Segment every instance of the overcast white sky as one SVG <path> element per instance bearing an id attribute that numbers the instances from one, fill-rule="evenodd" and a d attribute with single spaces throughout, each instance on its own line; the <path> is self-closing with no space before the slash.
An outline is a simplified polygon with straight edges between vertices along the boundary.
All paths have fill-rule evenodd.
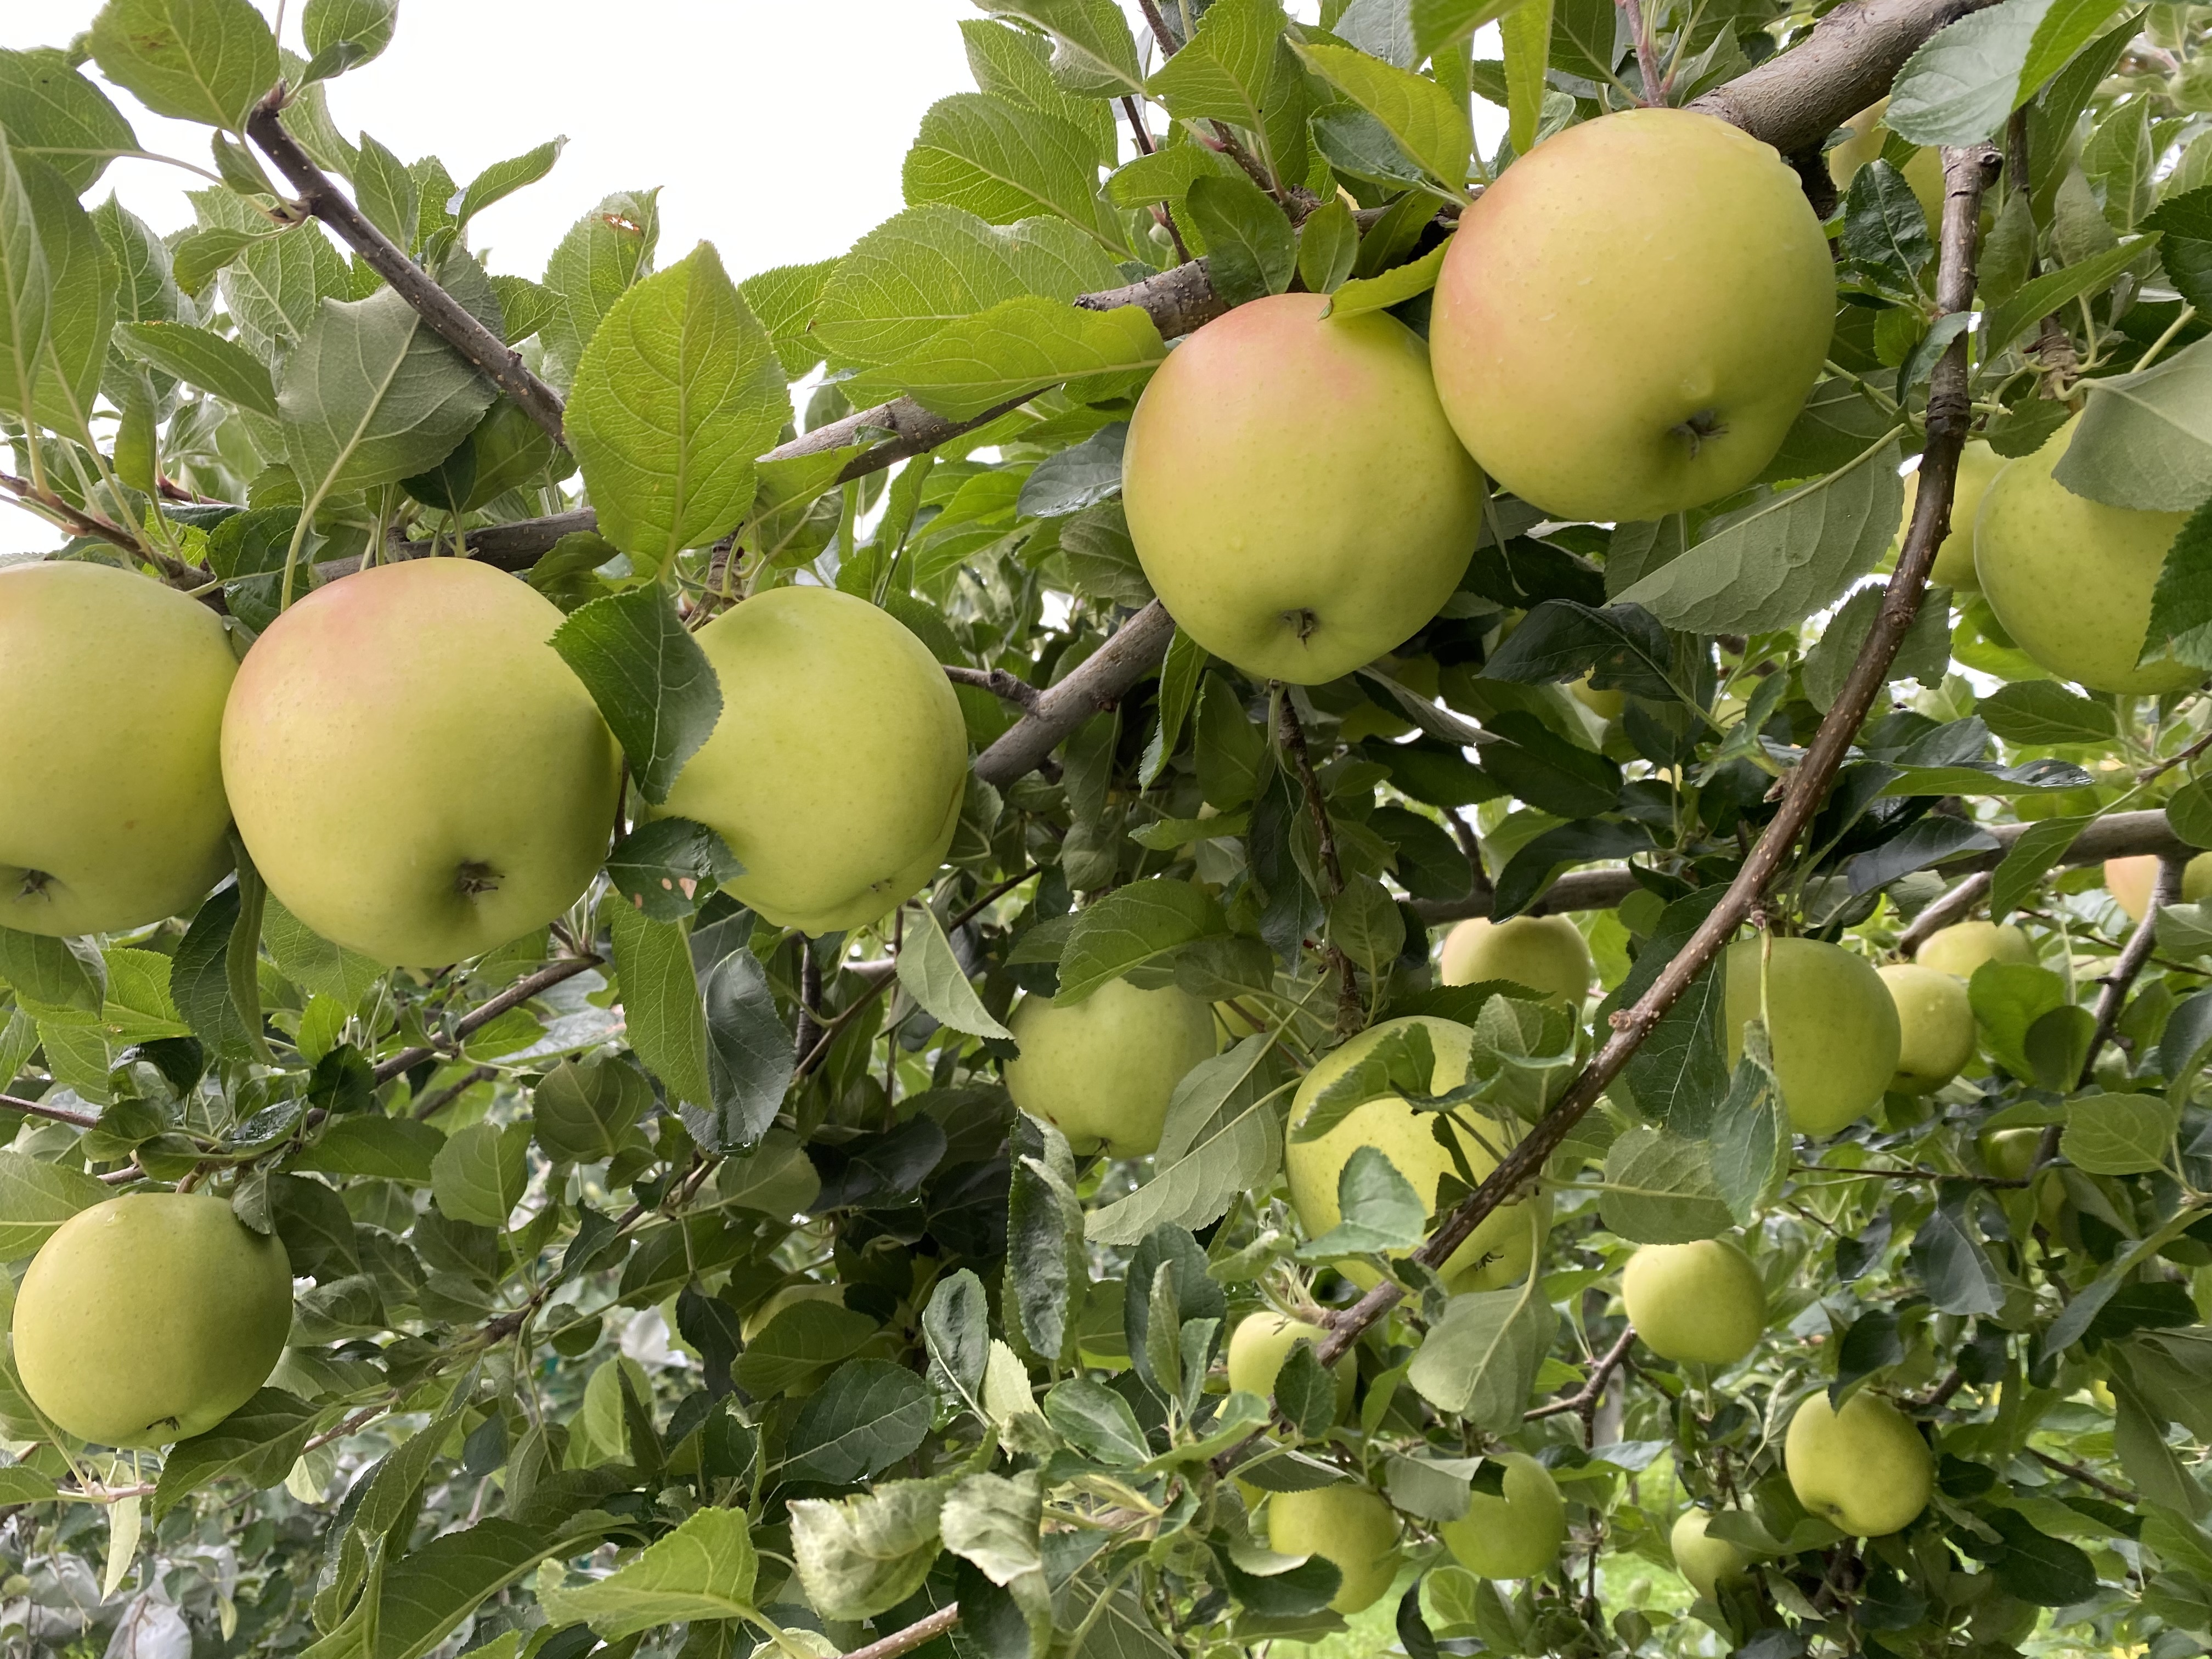
<path id="1" fill-rule="evenodd" d="M 329 97 L 338 129 L 351 138 L 365 128 L 405 160 L 434 152 L 458 181 L 559 133 L 569 143 L 548 179 L 489 209 L 476 222 L 471 241 L 491 251 L 493 269 L 533 276 L 572 222 L 612 190 L 661 186 L 661 264 L 680 258 L 697 240 L 713 240 L 733 276 L 836 255 L 901 207 L 900 165 L 925 109 L 945 94 L 973 89 L 957 22 L 984 15 L 967 0 L 404 0 L 394 43 L 378 60 L 331 83 Z M 164 233 L 191 222 L 184 192 L 204 181 L 156 162 L 115 162 L 90 199 L 112 187 L 131 210 Z M 62 45 L 90 24 L 99 0 L 0 0 L 0 47 Z M 152 116 L 117 93 L 145 149 L 209 164 L 207 130 Z M 49 532 L 21 513 L 0 512 L 0 552 L 52 544 Z M 286 46 L 300 50 L 295 0 L 284 27 Z M 1291 0 L 1293 15 L 1315 17 L 1317 0 Z"/>

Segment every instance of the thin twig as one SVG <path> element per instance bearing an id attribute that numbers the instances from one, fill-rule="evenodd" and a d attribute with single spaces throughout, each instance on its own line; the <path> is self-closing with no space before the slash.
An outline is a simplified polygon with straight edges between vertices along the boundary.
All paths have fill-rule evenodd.
<path id="1" fill-rule="evenodd" d="M 1791 1174 L 1822 1176 L 1838 1182 L 1864 1178 L 1883 1178 L 1904 1182 L 1958 1182 L 1997 1188 L 2021 1188 L 2031 1184 L 2027 1179 L 1957 1173 L 1932 1169 L 1834 1168 L 1821 1165 L 1792 1164 Z"/>
<path id="2" fill-rule="evenodd" d="M 1311 762 L 1304 733 L 1296 712 L 1290 686 L 1279 684 L 1276 689 L 1280 742 L 1291 759 L 1315 829 L 1325 888 L 1324 899 L 1332 904 L 1344 891 L 1345 884 L 1335 836 L 1326 799 Z M 1336 1030 L 1340 1039 L 1358 1031 L 1363 1014 L 1355 969 L 1348 955 L 1334 943 L 1327 943 L 1323 952 L 1340 979 Z"/>
<path id="3" fill-rule="evenodd" d="M 2160 909 L 2181 902 L 2187 856 L 2171 853 L 2160 856 L 2159 870 L 2144 916 L 2129 939 L 2111 974 L 2106 977 L 2098 1004 L 2095 1026 L 2076 1087 L 2087 1089 L 2094 1080 L 2095 1066 L 2100 1050 L 2112 1037 L 2130 990 L 2154 950 Z"/>
<path id="4" fill-rule="evenodd" d="M 953 1601 L 902 1629 L 844 1656 L 842 1659 L 895 1659 L 950 1631 L 959 1620 L 959 1604 Z"/>
<path id="5" fill-rule="evenodd" d="M 2063 1474 L 2117 1502 L 2134 1509 L 2141 1504 L 2142 1500 L 2139 1495 L 2106 1481 L 2081 1464 L 2064 1461 L 2030 1447 L 2029 1455 L 2052 1470 Z"/>
<path id="6" fill-rule="evenodd" d="M 794 1067 L 810 1054 L 820 1030 L 817 1018 L 822 1000 L 822 976 L 820 966 L 811 947 L 811 942 L 802 936 L 800 939 L 800 964 L 799 991 L 794 1042 Z"/>
<path id="7" fill-rule="evenodd" d="M 464 1039 L 512 1008 L 517 1007 L 546 990 L 603 963 L 604 958 L 593 954 L 555 962 L 498 994 L 458 1021 L 453 1030 L 456 1039 Z M 443 1056 L 441 1048 L 421 1045 L 400 1051 L 375 1066 L 374 1080 L 380 1085 L 401 1075 L 420 1064 Z"/>
<path id="8" fill-rule="evenodd" d="M 469 1090 L 481 1083 L 491 1080 L 498 1075 L 497 1068 L 489 1065 L 477 1065 L 450 1085 L 425 1097 L 416 1107 L 413 1115 L 417 1121 L 426 1121 L 443 1110 Z"/>
<path id="9" fill-rule="evenodd" d="M 325 223 L 419 313 L 429 327 L 519 405 L 556 443 L 563 443 L 563 406 L 560 395 L 527 368 L 520 355 L 497 337 L 368 220 L 284 127 L 280 115 L 289 99 L 289 88 L 281 81 L 255 107 L 246 120 L 246 131 L 300 195 L 298 209 Z"/>
<path id="10" fill-rule="evenodd" d="M 1523 1422 L 1571 1413 L 1582 1419 L 1586 1450 L 1593 1441 L 1595 1414 L 1609 1378 L 1624 1363 L 1637 1336 L 1632 1325 L 1626 1326 L 1611 1348 L 1595 1362 L 1582 1388 L 1573 1395 L 1559 1398 L 1523 1413 Z"/>
<path id="11" fill-rule="evenodd" d="M 0 1094 L 0 1108 L 82 1128 L 95 1128 L 99 1121 L 95 1115 L 71 1111 L 63 1108 L 49 1106 L 9 1095 Z"/>
<path id="12" fill-rule="evenodd" d="M 1540 1175 L 1547 1160 L 1616 1078 L 1668 1012 L 1732 937 L 1784 865 L 1824 801 L 1878 695 L 1887 687 L 1891 665 L 1918 612 L 1937 546 L 1948 533 L 1959 461 L 1972 418 L 1964 336 L 1945 350 L 1931 375 L 1920 488 L 1899 561 L 1877 615 L 1842 689 L 1800 763 L 1784 781 L 1779 807 L 1717 905 L 1635 1006 L 1612 1015 L 1613 1035 L 1554 1106 L 1413 1255 L 1419 1266 L 1438 1270 L 1480 1223 Z M 1936 295 L 1942 313 L 1963 312 L 1972 306 L 1980 198 L 1997 161 L 1993 149 L 1944 149 L 1946 189 Z M 1336 1317 L 1316 1358 L 1332 1364 L 1405 1295 L 1399 1284 L 1387 1278 Z"/>
<path id="13" fill-rule="evenodd" d="M 1639 0 L 1615 0 L 1629 26 L 1634 46 L 1641 86 L 1641 102 L 1648 107 L 1663 103 L 1666 90 L 1659 70 L 1656 42 L 1649 21 Z"/>
<path id="14" fill-rule="evenodd" d="M 2173 757 L 2136 772 L 2136 780 L 2139 785 L 2151 782 L 2167 771 L 2187 763 L 2212 746 L 2212 729 L 2208 731 Z"/>
<path id="15" fill-rule="evenodd" d="M 982 670 L 947 664 L 943 670 L 951 682 L 982 690 L 1026 711 L 1034 711 L 1044 695 L 1035 687 L 1004 669 Z"/>
<path id="16" fill-rule="evenodd" d="M 1990 890 L 1992 878 L 1990 872 L 1978 870 L 1924 908 L 1897 940 L 1897 951 L 1909 959 L 1936 933 L 1969 915 Z"/>

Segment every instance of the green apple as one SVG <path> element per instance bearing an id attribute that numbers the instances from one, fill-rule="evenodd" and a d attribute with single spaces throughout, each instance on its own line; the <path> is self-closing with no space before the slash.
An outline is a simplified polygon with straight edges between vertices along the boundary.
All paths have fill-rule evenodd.
<path id="1" fill-rule="evenodd" d="M 1929 579 L 1931 584 L 1947 586 L 1966 594 L 1979 591 L 1974 562 L 1974 526 L 1979 505 L 1990 483 L 2008 462 L 1979 439 L 1966 442 L 1958 465 L 1949 531 L 1939 544 Z M 1918 476 L 1917 468 L 1907 478 L 1899 531 L 1900 547 L 1915 511 Z"/>
<path id="2" fill-rule="evenodd" d="M 1837 295 L 1829 244 L 1796 175 L 1772 148 L 1717 118 L 1680 110 L 1638 108 L 1571 125 L 1518 161 L 1463 212 L 1435 291 L 1430 337 L 1438 392 L 1455 430 L 1493 481 L 1556 519 L 1613 520 L 1654 520 L 1728 495 L 1755 478 L 1776 453 L 1819 373 L 1827 349 Z"/>
<path id="3" fill-rule="evenodd" d="M 1571 683 L 1567 688 L 1571 695 L 1588 709 L 1606 720 L 1620 720 L 1625 708 L 1625 694 L 1618 690 L 1597 690 L 1590 684 L 1592 675 L 1587 672 L 1579 678 Z"/>
<path id="4" fill-rule="evenodd" d="M 2042 1129 L 2030 1126 L 1986 1132 L 1980 1140 L 1984 1160 L 1990 1173 L 2003 1180 L 2025 1180 L 2032 1173 L 2043 1133 Z"/>
<path id="5" fill-rule="evenodd" d="M 2030 965 L 2037 961 L 2034 947 L 2027 934 L 2016 926 L 1983 921 L 1967 921 L 1948 926 L 1929 935 L 1916 951 L 1914 959 L 1917 965 L 1969 981 L 1976 969 L 1988 961 Z"/>
<path id="6" fill-rule="evenodd" d="M 696 638 L 720 678 L 724 711 L 712 735 L 684 768 L 659 812 L 702 822 L 720 835 L 745 871 L 726 890 L 776 926 L 817 936 L 874 923 L 922 888 L 939 868 L 957 827 L 968 777 L 968 742 L 958 701 L 930 650 L 894 617 L 863 599 L 828 588 L 789 586 L 755 595 L 702 629 Z"/>
<path id="7" fill-rule="evenodd" d="M 1114 1158 L 1138 1158 L 1158 1151 L 1166 1112 L 1176 1086 L 1192 1068 L 1217 1052 L 1217 1026 L 1211 1006 L 1175 987 L 1146 991 L 1117 978 L 1073 1004 L 1038 996 L 1024 996 L 1006 1023 L 1022 1052 L 1003 1067 L 1007 1088 L 1018 1109 L 1057 1127 L 1079 1152 L 1103 1149 Z"/>
<path id="8" fill-rule="evenodd" d="M 1285 1149 L 1285 1170 L 1291 1203 L 1307 1237 L 1318 1237 L 1341 1220 L 1338 1188 L 1339 1176 L 1358 1147 L 1376 1146 L 1433 1210 L 1442 1178 L 1457 1171 L 1452 1155 L 1436 1138 L 1435 1127 L 1448 1121 L 1437 1113 L 1417 1114 L 1401 1097 L 1388 1094 L 1359 1104 L 1326 1133 L 1310 1140 L 1290 1139 Z M 1443 1275 L 1455 1293 L 1517 1284 L 1527 1274 L 1550 1223 L 1549 1194 L 1518 1196 L 1487 1217 L 1443 1266 Z M 1442 1093 L 1466 1081 L 1473 1036 L 1466 1026 L 1433 1017 L 1419 1016 L 1376 1024 L 1323 1057 L 1302 1080 L 1289 1115 L 1294 1126 L 1302 1121 L 1316 1097 L 1392 1031 L 1419 1023 L 1428 1030 L 1435 1061 L 1430 1092 Z M 1457 1123 L 1449 1125 L 1470 1172 L 1479 1181 L 1496 1168 L 1499 1154 L 1519 1139 L 1519 1127 L 1460 1109 L 1480 1135 Z M 1377 1276 L 1365 1263 L 1346 1261 L 1336 1265 L 1353 1282 L 1371 1287 Z"/>
<path id="9" fill-rule="evenodd" d="M 39 1249 L 16 1294 L 13 1319 L 14 1358 L 24 1389 L 41 1413 L 61 1429 L 88 1442 L 121 1448 L 149 1448 L 204 1433 L 250 1401 L 283 1356 L 293 1311 L 291 1272 L 283 1244 L 240 1224 L 227 1200 L 200 1194 L 146 1193 L 119 1196 L 80 1212 L 57 1228 Z"/>
<path id="10" fill-rule="evenodd" d="M 288 910 L 314 933 L 386 965 L 435 968 L 480 955 L 544 927 L 581 896 L 605 858 L 619 798 L 620 755 L 587 690 L 548 641 L 563 618 L 551 601 L 514 577 L 465 559 L 439 556 L 373 568 L 317 589 L 293 605 L 255 641 L 232 687 L 222 730 L 222 775 L 240 831 L 261 875 Z"/>
<path id="11" fill-rule="evenodd" d="M 1646 1244 L 1635 1250 L 1623 1271 L 1622 1296 L 1626 1316 L 1644 1345 L 1662 1358 L 1679 1362 L 1723 1365 L 1742 1359 L 1756 1347 L 1765 1328 L 1767 1310 L 1765 1287 L 1755 1266 L 1735 1242 L 1716 1238 L 1680 1244 Z"/>
<path id="12" fill-rule="evenodd" d="M 1924 1509 L 1932 1493 L 1932 1460 L 1927 1443 L 1911 1421 L 1887 1400 L 1863 1390 L 1850 1396 L 1838 1413 L 1823 1389 L 1805 1398 L 1790 1421 L 1784 1441 L 1784 1466 L 1794 1492 L 1808 1510 L 1852 1536 L 1869 1537 L 1895 1533 L 1911 1522 Z"/>
<path id="13" fill-rule="evenodd" d="M 1460 986 L 1503 980 L 1567 1000 L 1579 1008 L 1587 996 L 1596 970 L 1583 933 L 1566 915 L 1540 917 L 1519 916 L 1495 924 L 1481 917 L 1462 921 L 1447 936 L 1442 950 L 1442 975 L 1445 985 Z"/>
<path id="14" fill-rule="evenodd" d="M 1851 118 L 1847 125 L 1851 137 L 1826 152 L 1830 176 L 1838 192 L 1847 191 L 1859 169 L 1881 155 L 1891 134 L 1883 119 L 1890 100 L 1886 96 Z M 1923 210 L 1932 235 L 1940 228 L 1944 186 L 1940 153 L 1934 148 L 1918 147 L 1899 171 Z"/>
<path id="15" fill-rule="evenodd" d="M 0 570 L 0 927 L 57 937 L 121 931 L 190 912 L 230 865 L 219 746 L 223 706 L 237 665 L 222 623 L 212 611 L 158 582 L 106 565 L 70 560 L 19 564 Z"/>
<path id="16" fill-rule="evenodd" d="M 1954 1079 L 1974 1053 L 1977 1030 L 1965 981 L 1953 974 L 1917 963 L 1894 963 L 1877 970 L 1895 1003 L 1900 1030 L 1899 1066 L 1889 1086 L 1895 1092 L 1917 1095 L 1932 1092 Z"/>
<path id="17" fill-rule="evenodd" d="M 1712 1516 L 1707 1511 L 1692 1507 L 1676 1520 L 1670 1532 L 1670 1547 L 1678 1570 L 1700 1596 L 1709 1601 L 1717 1600 L 1716 1589 L 1720 1581 L 1741 1576 L 1750 1565 L 1751 1558 L 1739 1545 L 1709 1534 Z"/>
<path id="18" fill-rule="evenodd" d="M 1242 1319 L 1232 1334 L 1226 1351 L 1227 1378 L 1231 1391 L 1243 1390 L 1272 1400 L 1277 1377 L 1292 1350 L 1302 1341 L 1310 1344 L 1317 1353 L 1328 1334 L 1323 1328 L 1273 1311 L 1261 1311 Z M 1338 1419 L 1342 1419 L 1352 1408 L 1356 1382 L 1356 1367 L 1349 1350 L 1331 1367 L 1336 1389 Z"/>
<path id="19" fill-rule="evenodd" d="M 2195 686 L 2205 679 L 2204 671 L 2172 659 L 2136 665 L 2150 619 L 2154 592 L 2169 547 L 2189 515 L 2117 508 L 2074 494 L 2052 477 L 2077 427 L 2078 416 L 2065 422 L 2036 453 L 2010 462 L 1987 488 L 1975 523 L 1975 559 L 1982 591 L 1998 622 L 2021 650 L 2047 672 L 2098 691 L 2148 696 Z"/>
<path id="20" fill-rule="evenodd" d="M 2160 860 L 2154 854 L 2106 860 L 2103 867 L 2105 886 L 2130 920 L 2140 922 L 2147 913 L 2157 878 Z M 2212 895 L 2212 852 L 2193 856 L 2184 868 L 2182 902 L 2196 903 Z"/>
<path id="21" fill-rule="evenodd" d="M 1872 964 L 1840 946 L 1808 939 L 1749 939 L 1730 946 L 1725 957 L 1725 1028 L 1730 1066 L 1741 1056 L 1743 1026 L 1761 1013 L 1762 977 L 1765 986 L 1765 1011 L 1777 1079 L 1793 1128 L 1809 1136 L 1831 1135 L 1877 1106 L 1898 1067 L 1902 1036 L 1895 1004 Z M 1771 942 L 1771 964 L 1763 959 Z"/>
<path id="22" fill-rule="evenodd" d="M 1399 1564 L 1399 1523 L 1389 1504 L 1372 1490 L 1346 1482 L 1303 1492 L 1273 1493 L 1267 1504 L 1269 1545 L 1277 1553 L 1296 1556 L 1318 1556 L 1337 1566 L 1342 1577 L 1340 1589 L 1328 1606 L 1337 1613 L 1350 1615 L 1374 1604 L 1392 1586 Z"/>
<path id="23" fill-rule="evenodd" d="M 1502 1495 L 1473 1492 L 1468 1514 L 1439 1527 L 1437 1534 L 1460 1565 L 1485 1579 L 1516 1579 L 1534 1577 L 1557 1561 L 1567 1534 L 1565 1507 L 1555 1481 L 1545 1467 L 1526 1454 L 1510 1451 L 1494 1456 L 1502 1468 Z"/>
<path id="24" fill-rule="evenodd" d="M 1152 586 L 1189 637 L 1253 677 L 1314 684 L 1336 678 L 1384 654 L 1430 622 L 1455 588 L 1474 547 L 1485 494 L 1482 479 L 1443 418 L 1421 338 L 1382 312 L 1325 320 L 1326 296 L 1289 293 L 1243 305 L 1197 331 L 1172 353 L 1147 386 L 1130 424 L 1123 459 L 1123 505 L 1134 548 Z"/>

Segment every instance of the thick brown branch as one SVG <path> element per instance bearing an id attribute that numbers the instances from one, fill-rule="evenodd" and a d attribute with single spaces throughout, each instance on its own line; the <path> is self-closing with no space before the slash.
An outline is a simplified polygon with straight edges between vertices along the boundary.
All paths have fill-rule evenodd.
<path id="1" fill-rule="evenodd" d="M 1613 1034 L 1551 1110 L 1416 1252 L 1413 1259 L 1432 1270 L 1441 1267 L 1480 1223 L 1540 1175 L 1547 1159 L 1619 1074 L 1665 1014 L 1726 945 L 1787 861 L 1829 792 L 1917 615 L 1938 545 L 1947 535 L 1959 459 L 1972 418 L 1963 336 L 1940 359 L 1931 377 L 1925 448 L 1915 511 L 1882 605 L 1838 697 L 1800 763 L 1785 781 L 1781 805 L 1719 902 L 1636 1005 L 1613 1016 Z M 1942 313 L 1964 312 L 1972 305 L 1979 203 L 1997 162 L 1994 149 L 1944 150 L 1945 190 L 1936 297 Z M 1404 1296 L 1401 1286 L 1387 1279 L 1337 1317 L 1317 1358 L 1331 1364 Z"/>
<path id="2" fill-rule="evenodd" d="M 568 534 L 597 531 L 596 513 L 589 507 L 540 518 L 466 530 L 462 536 L 468 556 L 475 561 L 511 572 L 526 571 Z M 404 558 L 447 555 L 459 551 L 452 537 L 441 536 L 428 541 L 412 541 L 397 526 L 386 536 L 386 557 Z"/>
<path id="3" fill-rule="evenodd" d="M 456 1038 L 465 1038 L 505 1012 L 525 1003 L 546 990 L 599 964 L 605 960 L 595 954 L 556 961 L 502 991 L 459 1020 L 453 1030 Z M 444 1057 L 443 1051 L 430 1047 L 418 1046 L 402 1050 L 376 1065 L 374 1077 L 379 1085 L 402 1075 L 419 1064 Z"/>
<path id="4" fill-rule="evenodd" d="M 281 82 L 252 110 L 246 125 L 250 136 L 300 195 L 299 208 L 325 223 L 419 313 L 428 325 L 526 412 L 556 442 L 563 442 L 563 405 L 558 394 L 526 368 L 520 354 L 500 339 L 371 223 L 284 128 L 281 118 L 289 89 Z"/>
<path id="5" fill-rule="evenodd" d="M 1034 769 L 1065 737 L 1093 714 L 1114 704 L 1164 659 L 1176 624 L 1157 599 L 1129 618 L 1096 653 L 1039 697 L 1036 707 L 976 758 L 975 775 L 994 787 L 1003 787 Z"/>
<path id="6" fill-rule="evenodd" d="M 1989 872 L 1978 870 L 1928 906 L 1916 917 L 1897 942 L 1898 951 L 1910 958 L 1934 933 L 1968 916 L 1990 890 L 1991 877 Z"/>

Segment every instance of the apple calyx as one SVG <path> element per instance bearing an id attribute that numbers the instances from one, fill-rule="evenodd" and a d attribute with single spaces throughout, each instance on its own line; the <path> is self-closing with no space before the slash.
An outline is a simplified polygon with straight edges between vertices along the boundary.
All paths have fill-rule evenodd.
<path id="1" fill-rule="evenodd" d="M 464 860 L 457 866 L 454 887 L 457 893 L 466 899 L 498 890 L 503 878 L 502 873 L 489 864 L 474 860 Z"/>
<path id="2" fill-rule="evenodd" d="M 1687 443 L 1692 459 L 1696 459 L 1705 441 L 1726 435 L 1729 428 L 1717 410 L 1707 408 L 1695 412 L 1669 429 L 1682 435 Z"/>

